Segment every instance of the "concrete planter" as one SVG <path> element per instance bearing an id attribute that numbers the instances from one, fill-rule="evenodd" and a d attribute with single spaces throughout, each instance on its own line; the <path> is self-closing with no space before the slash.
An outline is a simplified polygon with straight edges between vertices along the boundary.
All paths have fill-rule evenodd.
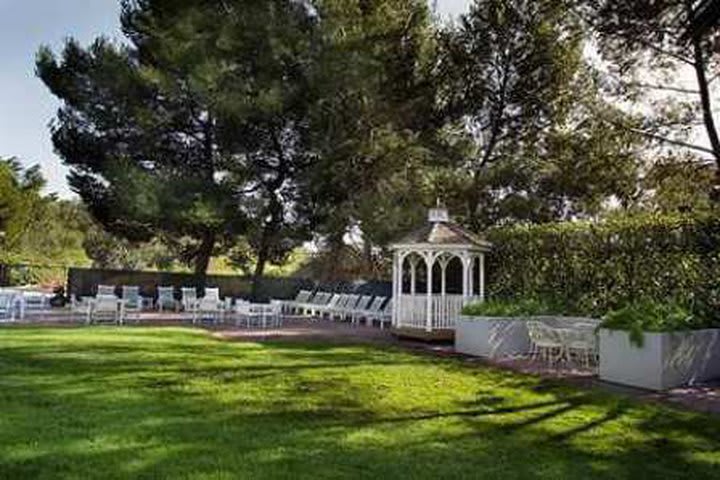
<path id="1" fill-rule="evenodd" d="M 599 341 L 600 362 L 599 369 L 599 377 L 606 381 L 654 390 L 664 390 L 720 377 L 720 329 L 713 329 L 660 333 L 644 333 L 643 347 L 639 347 L 631 343 L 628 332 L 617 330 L 601 329 Z"/>
<path id="2" fill-rule="evenodd" d="M 527 328 L 527 320 L 533 320 L 539 321 L 556 328 L 572 328 L 575 323 L 591 323 L 599 325 L 599 321 L 594 319 L 558 316 L 506 317 L 461 316 L 456 322 L 455 335 L 455 350 L 461 353 L 492 358 L 522 355 L 527 355 L 530 351 L 530 340 Z"/>
<path id="3" fill-rule="evenodd" d="M 455 350 L 461 353 L 492 358 L 526 354 L 530 351 L 530 341 L 526 326 L 526 320 L 515 317 L 477 317 L 461 316 L 456 323 L 455 334 Z"/>

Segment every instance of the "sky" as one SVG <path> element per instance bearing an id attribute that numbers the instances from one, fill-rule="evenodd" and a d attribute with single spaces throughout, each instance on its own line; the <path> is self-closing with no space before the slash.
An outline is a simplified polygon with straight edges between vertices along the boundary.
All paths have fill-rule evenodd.
<path id="1" fill-rule="evenodd" d="M 63 197 L 72 196 L 66 181 L 67 171 L 53 151 L 48 126 L 59 104 L 34 73 L 34 57 L 40 45 L 49 45 L 57 52 L 65 39 L 72 36 L 85 45 L 101 35 L 120 39 L 119 22 L 119 0 L 0 0 L 0 100 L 0 157 L 16 157 L 25 165 L 40 164 L 44 175 L 48 181 L 47 191 L 57 193 Z M 464 11 L 467 7 L 469 0 L 438 0 L 438 9 L 443 16 L 456 15 Z"/>
<path id="2" fill-rule="evenodd" d="M 119 0 L 0 0 L 0 157 L 16 157 L 25 165 L 40 164 L 44 175 L 48 181 L 47 191 L 57 193 L 64 197 L 72 195 L 65 179 L 67 172 L 53 151 L 48 126 L 58 107 L 58 102 L 35 75 L 34 62 L 35 53 L 41 45 L 49 45 L 56 51 L 61 47 L 65 38 L 73 37 L 85 44 L 102 35 L 119 38 Z"/>

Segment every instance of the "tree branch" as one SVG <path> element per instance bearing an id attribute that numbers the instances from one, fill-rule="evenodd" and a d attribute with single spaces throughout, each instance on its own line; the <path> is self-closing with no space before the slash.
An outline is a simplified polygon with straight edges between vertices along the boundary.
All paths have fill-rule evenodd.
<path id="1" fill-rule="evenodd" d="M 693 52 L 695 60 L 694 67 L 699 88 L 705 126 L 712 149 L 713 155 L 720 168 L 720 140 L 714 120 L 710 95 L 705 69 L 706 62 L 702 52 L 701 40 L 693 37 L 692 44 Z M 688 0 L 686 3 L 689 12 L 692 12 L 692 3 Z"/>
<path id="2" fill-rule="evenodd" d="M 711 149 L 690 143 L 668 138 L 654 133 L 631 127 L 628 127 L 619 123 L 606 119 L 601 119 L 604 121 L 618 127 L 634 133 L 666 143 L 701 152 L 715 155 L 715 152 Z"/>
<path id="3" fill-rule="evenodd" d="M 636 38 L 635 41 L 649 49 L 654 51 L 659 54 L 667 56 L 675 59 L 691 66 L 695 66 L 695 62 L 692 60 L 681 55 L 671 52 L 665 50 L 651 43 Z"/>
<path id="4" fill-rule="evenodd" d="M 679 87 L 666 86 L 660 85 L 649 84 L 638 82 L 631 82 L 625 84 L 628 86 L 651 89 L 669 91 L 679 93 L 696 95 L 701 94 L 699 90 L 688 89 Z"/>

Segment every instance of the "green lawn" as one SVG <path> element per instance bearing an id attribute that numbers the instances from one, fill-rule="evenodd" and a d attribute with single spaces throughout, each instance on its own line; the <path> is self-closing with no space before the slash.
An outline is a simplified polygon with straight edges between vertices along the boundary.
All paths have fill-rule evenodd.
<path id="1" fill-rule="evenodd" d="M 16 479 L 37 478 L 367 478 L 583 479 L 720 478 L 720 419 L 646 404 L 604 393 L 577 390 L 517 374 L 393 350 L 370 347 L 297 344 L 250 344 L 216 341 L 203 332 L 189 329 L 107 328 L 78 329 L 0 329 L 0 478 Z"/>

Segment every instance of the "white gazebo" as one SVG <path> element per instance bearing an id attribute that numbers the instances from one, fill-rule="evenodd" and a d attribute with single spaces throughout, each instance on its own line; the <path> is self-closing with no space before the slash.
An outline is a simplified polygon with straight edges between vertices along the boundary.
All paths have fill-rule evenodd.
<path id="1" fill-rule="evenodd" d="M 467 303 L 483 301 L 485 290 L 485 253 L 490 250 L 491 244 L 450 221 L 447 209 L 437 208 L 429 210 L 428 223 L 391 246 L 394 252 L 393 269 L 393 327 L 398 331 L 409 332 L 413 330 L 427 334 L 434 332 L 453 332 L 456 318 Z"/>

